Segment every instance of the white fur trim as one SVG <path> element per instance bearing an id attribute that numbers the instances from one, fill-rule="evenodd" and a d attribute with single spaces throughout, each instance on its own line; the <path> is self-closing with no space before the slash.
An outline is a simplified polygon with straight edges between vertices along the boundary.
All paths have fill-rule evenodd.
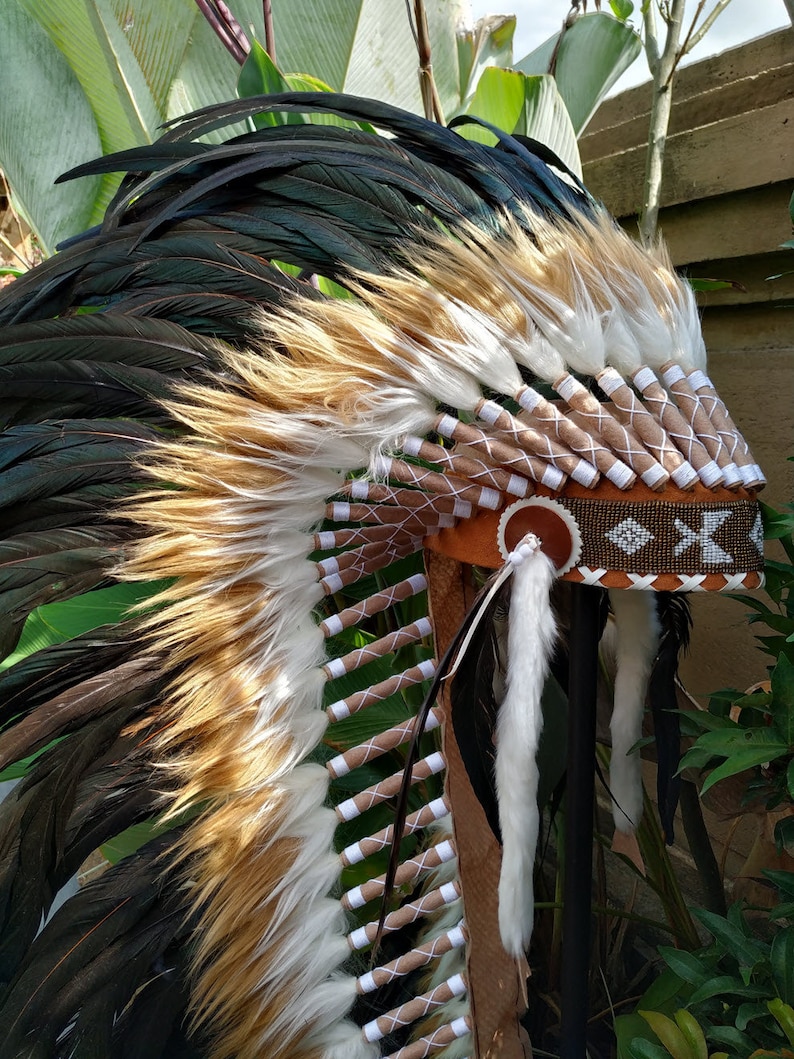
<path id="1" fill-rule="evenodd" d="M 611 721 L 612 751 L 610 767 L 610 789 L 613 800 L 613 816 L 616 828 L 623 832 L 632 832 L 639 823 L 642 813 L 643 795 L 640 752 L 630 750 L 642 736 L 642 720 L 652 666 L 658 648 L 660 631 L 654 594 L 646 591 L 631 592 L 612 590 L 609 594 L 616 624 L 616 656 L 617 668 L 614 686 L 614 703 Z"/>

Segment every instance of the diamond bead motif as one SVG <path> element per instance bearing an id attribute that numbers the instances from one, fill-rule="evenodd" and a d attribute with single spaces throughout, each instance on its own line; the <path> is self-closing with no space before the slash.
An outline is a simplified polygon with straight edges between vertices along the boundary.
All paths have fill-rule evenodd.
<path id="1" fill-rule="evenodd" d="M 622 521 L 604 534 L 615 546 L 628 555 L 632 555 L 654 539 L 654 534 L 633 518 L 629 517 Z"/>
<path id="2" fill-rule="evenodd" d="M 750 532 L 750 538 L 755 545 L 760 555 L 763 555 L 764 547 L 764 530 L 761 513 L 756 516 L 755 522 Z"/>

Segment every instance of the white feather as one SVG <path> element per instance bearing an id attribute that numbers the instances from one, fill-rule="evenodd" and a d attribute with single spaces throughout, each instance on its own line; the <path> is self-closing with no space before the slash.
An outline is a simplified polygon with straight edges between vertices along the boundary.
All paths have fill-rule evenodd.
<path id="1" fill-rule="evenodd" d="M 446 304 L 446 311 L 459 330 L 461 338 L 457 343 L 449 340 L 438 343 L 443 353 L 455 363 L 465 368 L 482 384 L 493 390 L 507 394 L 515 393 L 522 384 L 521 377 L 514 360 L 504 341 L 504 330 L 499 319 L 494 319 L 462 302 L 450 300 Z"/>
<path id="2" fill-rule="evenodd" d="M 606 362 L 615 368 L 625 378 L 642 366 L 643 358 L 639 344 L 627 325 L 624 314 L 615 307 L 605 314 L 604 329 L 606 352 Z"/>

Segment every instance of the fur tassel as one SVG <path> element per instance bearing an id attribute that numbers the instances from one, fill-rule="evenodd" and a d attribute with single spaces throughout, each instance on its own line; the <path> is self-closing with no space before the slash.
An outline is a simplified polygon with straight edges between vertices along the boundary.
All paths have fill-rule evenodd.
<path id="1" fill-rule="evenodd" d="M 614 688 L 614 701 L 611 722 L 612 750 L 610 770 L 610 787 L 613 803 L 613 816 L 616 829 L 625 833 L 634 831 L 642 815 L 643 797 L 640 756 L 638 752 L 629 753 L 642 734 L 642 718 L 652 666 L 659 646 L 660 630 L 654 594 L 647 591 L 610 591 L 610 602 L 616 621 L 616 657 L 617 667 Z"/>
<path id="2" fill-rule="evenodd" d="M 538 547 L 535 537 L 534 550 L 516 567 L 513 577 L 508 634 L 508 665 L 505 697 L 497 718 L 495 773 L 503 848 L 499 890 L 499 920 L 502 942 L 507 952 L 517 957 L 522 956 L 531 938 L 534 910 L 533 871 L 539 824 L 537 801 L 538 773 L 536 757 L 542 724 L 541 698 L 556 633 L 556 628 L 549 597 L 555 571 L 552 562 Z"/>

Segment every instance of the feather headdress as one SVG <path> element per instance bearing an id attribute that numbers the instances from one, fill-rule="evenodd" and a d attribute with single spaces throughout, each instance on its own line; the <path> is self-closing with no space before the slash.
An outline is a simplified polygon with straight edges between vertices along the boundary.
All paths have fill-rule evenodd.
<path id="1" fill-rule="evenodd" d="M 498 1036 L 505 1056 L 523 1055 L 521 955 L 531 932 L 540 697 L 555 636 L 548 591 L 555 578 L 614 589 L 729 590 L 761 583 L 760 471 L 708 379 L 694 299 L 663 256 L 639 249 L 548 153 L 508 136 L 492 149 L 387 106 L 338 95 L 289 95 L 234 102 L 187 117 L 154 145 L 84 167 L 89 172 L 131 167 L 101 231 L 90 233 L 0 296 L 3 439 L 0 451 L 5 649 L 11 648 L 30 609 L 118 579 L 159 586 L 147 612 L 29 656 L 3 674 L 3 763 L 42 753 L 4 806 L 0 1017 L 11 1054 L 84 1054 L 174 1054 L 187 987 L 194 1045 L 217 1059 L 362 1059 L 484 1054 Z M 499 611 L 489 682 L 500 705 L 479 770 L 496 789 L 496 809 L 482 805 L 450 719 L 450 683 L 465 686 L 463 659 L 428 718 L 417 746 L 403 836 L 396 833 L 389 806 L 402 785 L 401 753 L 416 729 L 416 706 L 469 608 L 473 567 L 503 572 L 492 598 Z M 613 777 L 618 827 L 637 823 L 636 768 L 629 757 L 658 635 L 646 595 L 615 594 L 621 646 Z M 42 913 L 91 849 L 160 808 L 166 830 L 65 904 L 37 937 Z M 338 114 L 351 127 L 305 124 L 268 127 L 213 146 L 201 137 L 261 110 Z M 400 844 L 394 891 L 379 932 L 388 847 Z M 366 968 L 366 953 L 380 932 L 379 963 Z"/>

